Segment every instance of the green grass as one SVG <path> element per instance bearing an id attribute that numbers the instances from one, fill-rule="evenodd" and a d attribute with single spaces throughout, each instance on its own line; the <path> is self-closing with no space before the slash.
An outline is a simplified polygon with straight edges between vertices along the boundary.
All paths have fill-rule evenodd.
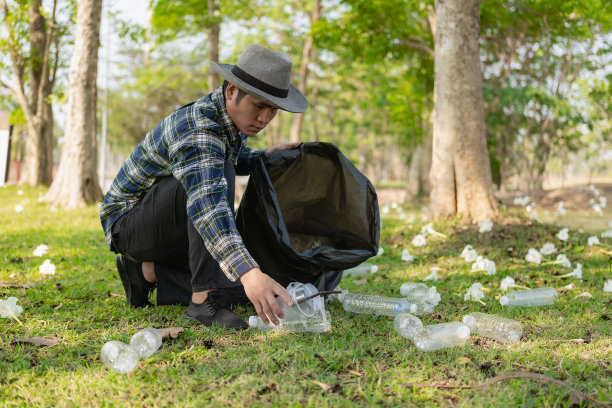
<path id="1" fill-rule="evenodd" d="M 598 248 L 586 246 L 587 236 L 572 229 L 568 245 L 555 239 L 558 226 L 533 224 L 515 210 L 508 210 L 490 233 L 478 235 L 477 226 L 464 226 L 454 221 L 434 223 L 435 229 L 448 235 L 449 239 L 431 238 L 424 248 L 412 248 L 410 241 L 423 225 L 416 210 L 409 211 L 420 220 L 412 224 L 393 217 L 384 218 L 381 244 L 386 253 L 370 261 L 381 266 L 378 273 L 366 277 L 347 277 L 340 285 L 351 292 L 398 296 L 401 282 L 423 279 L 433 265 L 443 269 L 436 285 L 443 299 L 432 315 L 422 316 L 424 324 L 461 320 L 464 315 L 476 310 L 514 318 L 524 325 L 524 336 L 519 343 L 508 346 L 474 335 L 462 346 L 423 354 L 392 329 L 392 318 L 346 313 L 338 303 L 326 305 L 332 317 L 332 330 L 318 334 L 263 333 L 253 329 L 239 333 L 198 326 L 184 318 L 185 308 L 175 306 L 140 309 L 128 308 L 114 265 L 114 255 L 106 248 L 95 206 L 80 210 L 51 212 L 49 204 L 37 201 L 44 189 L 21 188 L 26 193 L 17 196 L 18 187 L 0 188 L 0 283 L 35 283 L 34 289 L 0 287 L 0 300 L 15 295 L 24 311 L 20 318 L 24 325 L 0 317 L 0 405 L 9 407 L 160 406 L 334 406 L 571 406 L 569 390 L 528 379 L 508 380 L 483 389 L 406 388 L 405 383 L 474 385 L 497 375 L 518 370 L 537 372 L 563 381 L 589 396 L 610 403 L 612 399 L 610 355 L 612 351 L 610 312 L 611 294 L 602 292 L 605 280 L 612 278 L 611 258 Z M 116 374 L 103 366 L 98 353 L 107 340 L 127 341 L 138 329 L 149 327 L 183 326 L 186 330 L 175 339 L 165 340 L 157 353 L 139 363 L 138 369 L 127 375 Z M 563 292 L 553 307 L 503 309 L 495 298 L 500 295 L 499 282 L 509 274 L 520 284 L 531 287 L 553 286 L 559 289 L 573 281 L 577 289 Z M 529 246 L 539 248 L 547 241 L 554 242 L 572 261 L 584 264 L 584 280 L 560 279 L 556 276 L 568 271 L 556 266 L 532 266 L 523 260 Z M 459 255 L 466 243 L 498 264 L 495 277 L 472 271 Z M 466 289 L 477 280 L 491 290 L 482 304 L 462 300 Z M 59 339 L 59 346 L 45 348 L 13 341 L 36 336 Z M 58 267 L 54 276 L 40 275 L 37 267 L 48 258 Z M 399 258 L 404 247 L 417 256 L 413 264 L 404 264 Z M 51 248 L 45 257 L 34 257 L 31 252 L 42 242 Z M 612 217 L 609 212 L 593 223 L 600 232 Z M 236 309 L 245 318 L 254 313 L 253 308 Z M 26 211 L 16 214 L 14 206 L 22 203 Z M 592 298 L 578 297 L 583 291 L 592 294 Z"/>

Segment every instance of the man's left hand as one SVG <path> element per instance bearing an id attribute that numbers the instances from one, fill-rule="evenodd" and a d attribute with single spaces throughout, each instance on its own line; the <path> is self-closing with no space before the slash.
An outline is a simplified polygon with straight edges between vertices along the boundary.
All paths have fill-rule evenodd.
<path id="1" fill-rule="evenodd" d="M 266 149 L 265 154 L 269 155 L 274 153 L 280 150 L 287 149 L 298 148 L 301 144 L 301 142 L 293 142 L 291 143 L 284 143 L 276 145 L 270 148 Z"/>

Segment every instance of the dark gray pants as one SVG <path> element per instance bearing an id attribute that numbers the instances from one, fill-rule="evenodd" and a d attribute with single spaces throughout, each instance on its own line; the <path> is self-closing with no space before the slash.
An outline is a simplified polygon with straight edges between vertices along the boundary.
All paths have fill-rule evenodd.
<path id="1" fill-rule="evenodd" d="M 231 282 L 222 271 L 219 265 L 206 248 L 203 240 L 186 213 L 187 195 L 182 185 L 172 175 L 158 179 L 144 196 L 137 206 L 119 218 L 112 226 L 113 245 L 124 255 L 137 262 L 154 262 L 154 268 L 157 281 L 157 305 L 176 304 L 188 305 L 193 292 L 232 287 L 237 289 L 242 286 L 239 281 Z M 226 161 L 224 173 L 228 186 L 228 202 L 233 209 L 235 189 L 235 172 L 232 164 Z"/>

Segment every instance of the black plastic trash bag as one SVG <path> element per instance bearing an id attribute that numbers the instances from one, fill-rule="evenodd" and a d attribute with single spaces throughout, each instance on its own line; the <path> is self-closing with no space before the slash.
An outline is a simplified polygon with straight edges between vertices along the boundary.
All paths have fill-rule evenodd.
<path id="1" fill-rule="evenodd" d="M 236 216 L 237 227 L 249 252 L 259 264 L 262 270 L 284 286 L 292 282 L 312 283 L 320 290 L 332 290 L 342 278 L 342 270 L 356 266 L 377 253 L 380 233 L 380 222 L 377 195 L 372 184 L 333 144 L 320 142 L 302 143 L 299 148 L 278 151 L 272 155 L 264 155 L 256 159 Z"/>

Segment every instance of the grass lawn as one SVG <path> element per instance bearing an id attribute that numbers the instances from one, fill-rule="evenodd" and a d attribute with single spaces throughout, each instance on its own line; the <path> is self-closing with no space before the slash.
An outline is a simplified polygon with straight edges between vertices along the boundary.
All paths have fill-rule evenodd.
<path id="1" fill-rule="evenodd" d="M 415 249 L 410 242 L 424 223 L 417 208 L 406 212 L 418 216 L 412 224 L 392 212 L 382 221 L 381 244 L 384 254 L 369 261 L 380 266 L 377 273 L 365 277 L 345 277 L 340 286 L 353 292 L 399 297 L 401 282 L 422 280 L 433 266 L 439 267 L 437 287 L 443 298 L 432 314 L 421 317 L 425 325 L 460 320 L 472 310 L 497 314 L 520 321 L 524 333 L 520 342 L 508 346 L 473 334 L 463 346 L 424 353 L 393 330 L 392 318 L 346 313 L 338 302 L 327 304 L 333 322 L 330 332 L 295 334 L 265 333 L 252 329 L 240 333 L 198 326 L 184 317 L 185 308 L 177 306 L 137 309 L 126 307 L 123 289 L 115 269 L 114 255 L 107 249 L 99 223 L 97 206 L 74 211 L 52 210 L 49 204 L 37 201 L 44 188 L 0 187 L 0 284 L 33 282 L 34 288 L 0 287 L 0 300 L 14 295 L 24 310 L 18 322 L 0 317 L 0 407 L 165 406 L 195 407 L 208 406 L 489 406 L 571 406 L 570 390 L 562 386 L 530 379 L 507 379 L 487 387 L 468 389 L 443 387 L 477 385 L 497 375 L 517 371 L 537 373 L 554 378 L 603 403 L 612 404 L 611 359 L 612 351 L 611 294 L 603 291 L 604 282 L 612 278 L 612 258 L 600 247 L 587 246 L 588 236 L 606 229 L 612 215 L 610 211 L 590 224 L 592 232 L 580 233 L 572 229 L 567 244 L 554 238 L 560 227 L 532 222 L 516 209 L 506 210 L 491 232 L 479 234 L 477 226 L 463 226 L 456 222 L 433 223 L 436 230 L 448 235 L 448 239 L 429 237 L 427 246 Z M 161 327 L 182 326 L 186 329 L 176 338 L 164 340 L 159 351 L 140 362 L 136 370 L 125 376 L 106 369 L 99 356 L 102 345 L 111 339 L 128 342 L 133 333 L 145 327 Z M 499 306 L 500 281 L 510 275 L 520 285 L 535 287 L 554 286 L 559 292 L 559 300 L 553 306 L 509 309 Z M 550 241 L 575 264 L 583 264 L 584 279 L 558 278 L 571 270 L 557 265 L 533 265 L 524 260 L 528 247 L 541 248 Z M 472 271 L 459 255 L 467 243 L 498 265 L 496 276 Z M 482 304 L 463 300 L 466 291 L 475 281 L 490 289 Z M 16 341 L 39 336 L 59 342 L 54 346 L 40 346 Z M 41 275 L 38 268 L 46 258 L 56 265 L 55 275 Z M 410 265 L 400 260 L 404 247 L 417 257 Z M 49 246 L 48 254 L 36 258 L 32 251 L 41 243 Z M 236 309 L 245 318 L 255 313 L 251 307 Z M 612 239 L 599 239 L 610 248 Z M 24 212 L 14 211 L 17 204 L 23 205 Z M 436 387 L 418 387 L 413 384 L 428 384 Z M 575 289 L 561 289 L 572 282 Z"/>

